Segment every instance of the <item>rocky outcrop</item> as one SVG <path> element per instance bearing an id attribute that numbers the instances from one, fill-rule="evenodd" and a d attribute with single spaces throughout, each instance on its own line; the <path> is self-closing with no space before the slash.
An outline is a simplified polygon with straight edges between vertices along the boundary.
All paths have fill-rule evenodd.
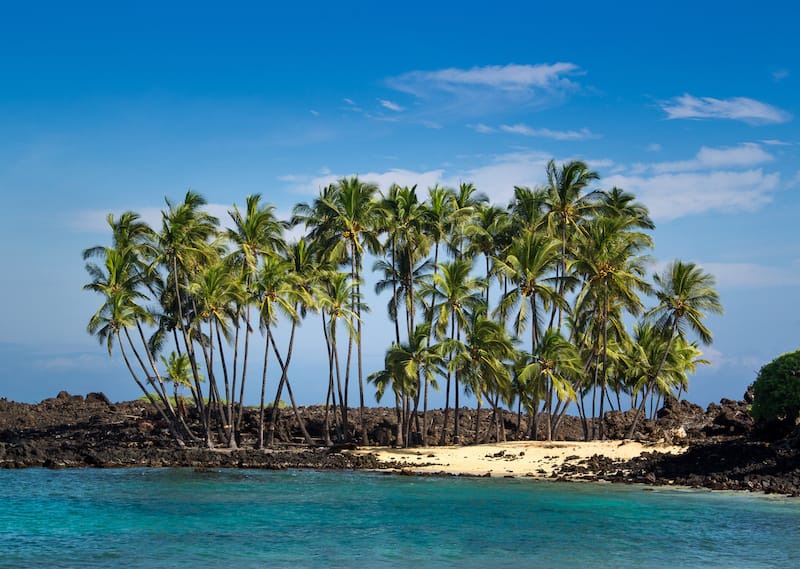
<path id="1" fill-rule="evenodd" d="M 178 448 L 157 413 L 143 401 L 111 403 L 103 393 L 91 393 L 83 397 L 62 392 L 33 406 L 0 399 L 0 467 L 82 467 L 177 466 L 198 468 L 237 467 L 276 469 L 297 468 L 334 469 L 372 469 L 384 467 L 373 455 L 348 453 L 344 444 L 326 448 L 323 443 L 324 407 L 302 408 L 309 431 L 321 445 L 316 447 L 297 444 L 299 437 L 292 413 L 284 411 L 277 431 L 281 442 L 275 449 L 255 450 L 257 415 L 252 409 L 245 412 L 241 449 Z M 689 445 L 686 453 L 679 455 L 649 453 L 630 461 L 615 461 L 599 455 L 583 462 L 566 461 L 555 478 L 688 486 L 717 489 L 750 490 L 800 496 L 800 426 L 780 441 L 763 441 L 748 412 L 747 393 L 743 402 L 725 399 L 704 409 L 687 401 L 668 400 L 653 421 L 643 421 L 636 437 L 647 441 Z M 371 441 L 383 445 L 392 444 L 396 427 L 394 409 L 374 408 L 366 410 L 365 420 Z M 630 412 L 609 412 L 604 419 L 605 438 L 625 438 L 634 414 Z M 583 426 L 577 417 L 564 417 L 560 438 L 567 440 L 583 440 Z M 459 412 L 463 443 L 474 440 L 475 411 L 463 408 Z M 438 441 L 443 422 L 442 410 L 431 411 L 430 441 Z M 517 431 L 517 415 L 508 412 L 504 419 L 508 439 L 513 440 Z M 481 413 L 480 434 L 492 434 L 491 411 Z M 523 416 L 520 433 L 527 433 L 527 422 Z"/>

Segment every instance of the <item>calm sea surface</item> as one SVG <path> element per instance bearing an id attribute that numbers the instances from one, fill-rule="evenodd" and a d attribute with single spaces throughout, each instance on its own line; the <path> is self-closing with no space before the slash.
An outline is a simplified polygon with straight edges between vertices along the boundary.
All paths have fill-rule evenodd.
<path id="1" fill-rule="evenodd" d="M 800 500 L 772 499 L 754 495 L 672 490 L 645 491 L 642 487 L 558 483 L 503 479 L 414 478 L 363 473 L 296 471 L 281 472 L 228 470 L 201 472 L 183 469 L 60 470 L 31 469 L 0 472 L 0 566 L 5 567 L 447 567 L 800 567 Z"/>

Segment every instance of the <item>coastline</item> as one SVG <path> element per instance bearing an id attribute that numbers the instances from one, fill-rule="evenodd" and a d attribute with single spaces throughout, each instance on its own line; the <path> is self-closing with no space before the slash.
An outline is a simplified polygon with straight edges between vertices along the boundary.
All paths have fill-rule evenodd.
<path id="1" fill-rule="evenodd" d="M 660 443 L 646 443 L 629 440 L 583 441 L 519 441 L 467 446 L 444 446 L 402 449 L 387 447 L 361 447 L 352 454 L 373 457 L 389 467 L 379 470 L 409 474 L 502 477 L 522 477 L 538 479 L 590 480 L 604 474 L 610 463 L 617 464 L 640 458 L 645 453 L 656 453 L 674 455 L 686 452 L 687 447 Z M 630 473 L 623 470 L 623 475 Z"/>
<path id="2" fill-rule="evenodd" d="M 792 435 L 776 441 L 761 440 L 746 412 L 747 403 L 726 400 L 705 410 L 686 402 L 663 407 L 655 421 L 645 421 L 635 440 L 622 440 L 628 424 L 626 414 L 609 412 L 604 423 L 610 440 L 585 442 L 576 418 L 565 441 L 528 440 L 474 445 L 395 448 L 391 444 L 393 410 L 386 408 L 366 408 L 369 437 L 377 445 L 361 447 L 349 443 L 327 447 L 322 434 L 323 407 L 302 408 L 316 445 L 298 444 L 298 430 L 291 414 L 284 414 L 277 426 L 275 447 L 257 450 L 254 412 L 247 413 L 240 449 L 206 448 L 200 440 L 183 448 L 177 445 L 152 408 L 141 401 L 111 403 L 101 393 L 78 397 L 63 393 L 36 404 L 15 403 L 0 397 L 0 470 L 35 467 L 66 468 L 188 467 L 200 470 L 221 468 L 347 470 L 364 470 L 420 476 L 481 476 L 593 482 L 604 482 L 744 491 L 800 497 L 800 428 Z M 473 424 L 475 413 L 462 408 L 462 427 Z M 489 413 L 484 414 L 482 432 L 488 432 Z"/>

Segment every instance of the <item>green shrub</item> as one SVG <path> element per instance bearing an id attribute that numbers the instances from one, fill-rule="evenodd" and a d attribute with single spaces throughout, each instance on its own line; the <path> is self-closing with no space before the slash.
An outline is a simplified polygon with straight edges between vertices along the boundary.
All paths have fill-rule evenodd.
<path id="1" fill-rule="evenodd" d="M 786 423 L 793 426 L 800 415 L 800 350 L 790 353 L 784 354 L 762 367 L 753 386 L 753 402 L 751 412 L 752 416 L 758 421 Z"/>

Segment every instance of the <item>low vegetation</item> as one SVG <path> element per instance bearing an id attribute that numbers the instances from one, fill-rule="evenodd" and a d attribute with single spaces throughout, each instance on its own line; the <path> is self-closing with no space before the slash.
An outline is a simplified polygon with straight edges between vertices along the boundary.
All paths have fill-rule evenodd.
<path id="1" fill-rule="evenodd" d="M 766 424 L 770 428 L 779 430 L 784 434 L 792 429 L 800 418 L 800 350 L 784 354 L 762 367 L 753 386 L 753 400 L 751 412 L 753 418 Z"/>

